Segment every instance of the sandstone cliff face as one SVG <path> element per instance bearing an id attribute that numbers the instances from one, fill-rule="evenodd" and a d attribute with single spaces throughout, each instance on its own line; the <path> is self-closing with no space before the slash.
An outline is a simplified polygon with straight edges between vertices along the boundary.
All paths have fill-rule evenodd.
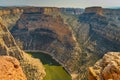
<path id="1" fill-rule="evenodd" d="M 3 55 L 12 56 L 16 58 L 20 61 L 21 66 L 28 80 L 42 80 L 45 75 L 44 67 L 43 66 L 41 62 L 39 61 L 41 60 L 37 60 L 32 58 L 20 49 L 17 45 L 14 39 L 6 27 L 0 23 L 0 55 Z"/>
<path id="2" fill-rule="evenodd" d="M 88 7 L 85 9 L 85 13 L 95 13 L 100 15 L 104 14 L 103 13 L 102 7 Z"/>
<path id="3" fill-rule="evenodd" d="M 44 14 L 48 15 L 49 14 L 58 13 L 59 12 L 59 8 L 53 7 L 25 7 L 23 8 L 24 12 L 22 13 L 27 14 L 35 14 L 33 13 L 37 14 L 36 13 L 40 14 Z"/>
<path id="4" fill-rule="evenodd" d="M 0 16 L 12 14 L 15 14 L 23 12 L 23 9 L 18 8 L 15 8 L 11 9 L 0 9 Z"/>
<path id="5" fill-rule="evenodd" d="M 16 24 L 11 31 L 13 35 L 17 42 L 21 43 L 20 47 L 21 46 L 24 50 L 39 50 L 44 51 L 48 53 L 52 56 L 67 69 L 68 72 L 73 73 L 71 72 L 76 71 L 78 70 L 73 67 L 75 67 L 77 62 L 78 62 L 77 58 L 79 54 L 78 51 L 80 51 L 77 43 L 75 39 L 71 29 L 70 30 L 69 26 L 64 23 L 63 20 L 59 14 L 61 13 L 57 11 L 53 14 L 45 14 L 41 14 L 40 12 L 36 12 L 38 11 L 42 8 L 35 8 L 35 11 L 34 8 L 29 9 L 31 10 L 28 9 L 24 12 L 23 13 L 20 18 L 17 22 Z M 53 11 L 54 9 L 55 8 L 49 10 L 49 8 L 46 8 L 45 9 L 45 13 L 46 13 L 46 9 L 47 9 L 47 13 L 49 12 L 50 13 L 51 12 L 51 10 Z M 74 66 L 71 65 L 75 64 L 74 65 Z M 56 10 L 56 7 L 55 9 Z"/>
<path id="6" fill-rule="evenodd" d="M 17 59 L 9 56 L 0 56 L 0 80 L 13 80 L 11 79 L 16 80 L 27 80 L 26 76 L 25 75 L 23 72 L 19 62 Z"/>
<path id="7" fill-rule="evenodd" d="M 6 9 L 2 8 L 4 9 L 0 9 L 0 22 L 6 26 L 9 30 L 15 25 L 17 20 L 19 19 L 21 14 L 22 14 L 23 10 L 24 9 L 16 8 L 4 8 Z"/>
<path id="8" fill-rule="evenodd" d="M 88 69 L 89 73 L 88 79 L 91 80 L 120 80 L 120 53 L 118 52 L 110 52 L 106 54 L 105 54 L 103 58 L 96 63 L 93 67 L 89 67 Z"/>

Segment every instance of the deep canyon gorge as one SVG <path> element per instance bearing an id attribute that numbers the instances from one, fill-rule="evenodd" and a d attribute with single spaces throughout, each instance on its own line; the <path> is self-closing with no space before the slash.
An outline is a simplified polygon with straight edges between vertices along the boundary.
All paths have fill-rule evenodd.
<path id="1" fill-rule="evenodd" d="M 71 80 L 106 80 L 110 79 L 115 80 L 120 79 L 119 75 L 120 69 L 119 71 L 120 64 L 119 63 L 120 57 L 119 59 L 120 53 L 119 55 L 120 49 L 120 9 L 110 9 L 99 7 L 89 7 L 84 10 L 84 9 L 67 8 L 47 7 L 32 7 L 28 6 L 26 7 L 1 7 L 0 10 L 0 55 L 3 56 L 11 56 L 17 59 L 20 63 L 19 68 L 20 66 L 20 74 L 23 74 L 23 80 L 27 79 L 28 80 L 44 80 L 44 77 L 49 74 L 47 73 L 42 61 L 38 58 L 35 58 L 27 53 L 27 51 L 30 52 L 41 52 L 45 53 L 49 55 L 60 64 L 65 71 L 72 77 Z M 114 71 L 112 72 L 108 73 L 110 72 L 108 71 Z M 89 67 L 92 66 L 94 67 Z M 108 67 L 111 66 L 113 67 Z M 65 80 L 67 79 L 62 79 Z"/>

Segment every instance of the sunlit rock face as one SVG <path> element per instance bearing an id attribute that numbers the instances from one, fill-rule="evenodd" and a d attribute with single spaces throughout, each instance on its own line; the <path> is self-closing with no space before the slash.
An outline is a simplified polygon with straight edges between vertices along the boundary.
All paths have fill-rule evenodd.
<path id="1" fill-rule="evenodd" d="M 0 9 L 0 16 L 13 14 L 17 14 L 23 12 L 23 9 L 18 8 L 8 9 L 10 8 L 6 9 L 8 8 L 4 9 Z"/>
<path id="2" fill-rule="evenodd" d="M 91 80 L 120 80 L 120 52 L 110 52 L 106 54 L 105 54 L 103 58 L 97 62 L 96 63 L 93 67 L 89 67 L 88 69 L 89 73 L 88 79 Z"/>
<path id="3" fill-rule="evenodd" d="M 27 80 L 27 79 L 24 73 L 23 72 L 19 62 L 17 59 L 9 56 L 0 56 L 0 80 L 13 80 L 11 79 L 18 80 Z"/>
<path id="4" fill-rule="evenodd" d="M 85 8 L 85 12 L 83 13 L 95 13 L 101 15 L 103 14 L 103 10 L 102 7 L 96 7 L 98 6 L 94 7 L 89 7 Z"/>
<path id="5" fill-rule="evenodd" d="M 48 15 L 54 13 L 58 13 L 59 12 L 59 8 L 53 7 L 24 7 L 23 10 L 24 10 L 23 13 L 26 14 L 34 13 L 34 14 L 38 13 L 39 14 L 44 14 Z"/>

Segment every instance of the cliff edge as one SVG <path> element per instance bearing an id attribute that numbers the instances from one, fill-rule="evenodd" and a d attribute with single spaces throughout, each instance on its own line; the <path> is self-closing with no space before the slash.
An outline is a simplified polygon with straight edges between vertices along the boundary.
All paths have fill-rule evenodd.
<path id="1" fill-rule="evenodd" d="M 46 75 L 45 70 L 40 60 L 36 59 L 33 58 L 28 55 L 18 47 L 14 39 L 9 31 L 4 25 L 0 23 L 0 55 L 3 56 L 12 56 L 18 59 L 22 68 L 22 69 L 26 76 L 28 80 L 42 80 L 45 75 Z M 9 79 L 4 79 L 7 80 Z M 1 61 L 1 57 L 0 59 Z"/>
<path id="2" fill-rule="evenodd" d="M 95 13 L 101 15 L 103 15 L 103 11 L 102 7 L 96 7 L 98 6 L 94 7 L 88 7 L 85 9 L 85 13 Z"/>
<path id="3" fill-rule="evenodd" d="M 106 54 L 105 54 L 103 58 L 104 59 L 99 60 L 93 67 L 89 67 L 88 69 L 89 73 L 88 80 L 120 80 L 120 52 L 110 52 Z"/>

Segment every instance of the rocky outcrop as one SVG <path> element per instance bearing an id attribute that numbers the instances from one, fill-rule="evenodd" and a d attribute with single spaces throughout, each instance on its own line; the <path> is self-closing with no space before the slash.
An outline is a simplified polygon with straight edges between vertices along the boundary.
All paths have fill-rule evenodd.
<path id="1" fill-rule="evenodd" d="M 110 52 L 106 54 L 105 54 L 103 58 L 96 63 L 93 67 L 89 67 L 88 69 L 89 73 L 88 79 L 91 80 L 120 80 L 120 53 L 118 52 Z"/>
<path id="2" fill-rule="evenodd" d="M 24 7 L 23 10 L 24 8 L 24 12 L 22 13 L 27 14 L 31 14 L 29 13 L 34 14 L 38 14 L 36 13 L 41 14 L 47 14 L 45 15 L 50 14 L 51 14 L 59 12 L 59 8 L 53 7 Z"/>
<path id="3" fill-rule="evenodd" d="M 21 14 L 23 13 L 23 9 L 17 8 L 11 7 L 13 8 L 10 7 L 8 8 L 6 8 L 0 9 L 0 22 L 6 26 L 9 30 L 15 25 L 17 20 L 19 19 Z"/>
<path id="4" fill-rule="evenodd" d="M 26 76 L 25 75 L 23 72 L 19 62 L 17 59 L 9 56 L 0 56 L 0 80 L 13 80 L 11 79 L 16 80 L 27 80 Z"/>
<path id="5" fill-rule="evenodd" d="M 23 11 L 23 9 L 15 8 L 11 9 L 0 9 L 0 16 L 12 14 L 22 13 Z"/>
<path id="6" fill-rule="evenodd" d="M 20 66 L 21 64 L 22 69 L 26 76 L 28 80 L 42 80 L 45 75 L 44 67 L 43 66 L 40 60 L 33 59 L 33 58 L 28 55 L 18 47 L 14 39 L 9 31 L 5 26 L 0 23 L 0 55 L 4 56 L 2 55 L 8 56 L 12 56 L 16 58 L 20 61 Z"/>
<path id="7" fill-rule="evenodd" d="M 85 9 L 85 13 L 95 13 L 101 15 L 103 14 L 103 10 L 102 7 L 88 7 Z"/>

